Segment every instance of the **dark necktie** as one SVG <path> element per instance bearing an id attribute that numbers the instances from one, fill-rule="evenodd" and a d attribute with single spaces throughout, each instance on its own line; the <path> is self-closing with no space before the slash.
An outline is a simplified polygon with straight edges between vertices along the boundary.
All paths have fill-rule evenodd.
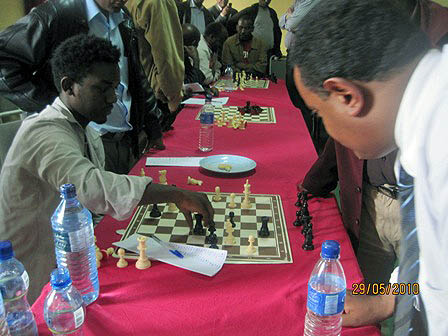
<path id="1" fill-rule="evenodd" d="M 402 220 L 402 236 L 400 244 L 400 258 L 398 283 L 413 284 L 418 281 L 419 269 L 419 247 L 417 237 L 417 232 L 415 222 L 414 194 L 413 191 L 413 178 L 400 166 L 400 171 L 398 184 L 400 191 L 401 212 Z M 398 295 L 395 315 L 394 336 L 411 335 L 415 330 L 411 323 L 416 311 L 414 307 L 415 295 Z"/>

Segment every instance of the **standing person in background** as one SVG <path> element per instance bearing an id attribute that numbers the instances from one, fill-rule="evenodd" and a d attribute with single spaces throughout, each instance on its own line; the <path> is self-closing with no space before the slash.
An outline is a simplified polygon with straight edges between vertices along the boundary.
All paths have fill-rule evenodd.
<path id="1" fill-rule="evenodd" d="M 190 23 L 196 26 L 199 30 L 201 34 L 204 34 L 206 27 L 211 23 L 215 21 L 213 17 L 209 12 L 203 5 L 204 0 L 188 0 L 178 4 L 178 13 L 181 24 L 186 23 Z"/>
<path id="2" fill-rule="evenodd" d="M 174 119 L 170 117 L 177 112 L 182 98 L 182 88 L 184 73 L 182 36 L 182 31 L 177 11 L 177 7 L 174 0 L 128 0 L 126 5 L 130 12 L 138 33 L 140 60 L 157 99 L 159 108 L 164 112 L 164 120 L 161 125 L 165 128 L 167 126 L 164 121 Z M 164 149 L 163 144 L 155 144 L 155 149 Z"/>
<path id="3" fill-rule="evenodd" d="M 221 52 L 224 42 L 227 38 L 227 31 L 221 23 L 215 22 L 208 25 L 203 35 L 201 36 L 197 50 L 199 55 L 199 63 L 200 69 L 205 76 L 204 84 L 209 84 L 219 79 L 221 72 L 221 64 L 218 57 Z"/>
<path id="4" fill-rule="evenodd" d="M 216 4 L 208 9 L 208 10 L 213 17 L 215 21 L 220 23 L 226 26 L 229 18 L 238 13 L 238 11 L 232 7 L 232 3 L 229 3 L 229 0 L 216 0 Z"/>
<path id="5" fill-rule="evenodd" d="M 161 113 L 157 106 L 155 97 L 148 83 L 140 62 L 136 32 L 131 19 L 123 10 L 126 0 L 49 0 L 34 9 L 27 15 L 0 33 L 0 94 L 14 103 L 24 111 L 39 112 L 52 102 L 58 94 L 51 73 L 50 56 L 57 46 L 65 39 L 80 33 L 87 33 L 108 39 L 119 48 L 121 53 L 120 64 L 121 78 L 117 90 L 117 101 L 106 123 L 100 125 L 93 122 L 88 126 L 96 130 L 103 142 L 106 155 L 106 169 L 118 173 L 127 173 L 140 157 L 145 147 L 163 143 L 160 121 Z"/>

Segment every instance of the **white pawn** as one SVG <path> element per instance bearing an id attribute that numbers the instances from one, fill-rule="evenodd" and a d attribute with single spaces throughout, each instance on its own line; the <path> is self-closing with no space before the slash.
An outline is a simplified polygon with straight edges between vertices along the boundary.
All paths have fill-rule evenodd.
<path id="1" fill-rule="evenodd" d="M 212 200 L 216 202 L 220 201 L 222 199 L 221 195 L 220 188 L 221 187 L 217 186 L 215 188 L 215 195 L 213 195 Z"/>
<path id="2" fill-rule="evenodd" d="M 234 209 L 232 208 L 236 208 L 235 197 L 236 196 L 235 193 L 231 193 L 229 197 L 230 198 L 230 202 L 228 206 L 228 207 Z"/>
<path id="3" fill-rule="evenodd" d="M 168 207 L 167 211 L 170 212 L 176 212 L 178 209 L 175 203 L 168 203 Z"/>
<path id="4" fill-rule="evenodd" d="M 139 244 L 137 248 L 140 252 L 139 257 L 136 263 L 136 268 L 142 270 L 151 267 L 151 263 L 146 254 L 146 237 L 137 237 Z"/>
<path id="5" fill-rule="evenodd" d="M 248 238 L 249 244 L 247 248 L 247 253 L 250 254 L 254 254 L 256 252 L 256 248 L 253 244 L 255 241 L 255 239 L 253 235 L 250 235 Z"/>
<path id="6" fill-rule="evenodd" d="M 125 253 L 125 250 L 122 248 L 120 248 L 117 253 L 120 259 L 119 260 L 116 265 L 117 265 L 118 268 L 123 268 L 128 266 L 128 263 L 124 257 Z"/>
<path id="7" fill-rule="evenodd" d="M 167 179 L 166 174 L 167 176 L 167 170 L 160 170 L 159 173 L 159 184 L 162 184 L 167 185 Z"/>
<path id="8" fill-rule="evenodd" d="M 227 219 L 225 225 L 225 230 L 228 235 L 225 238 L 224 243 L 227 245 L 232 245 L 236 244 L 236 241 L 234 236 L 233 235 L 234 230 L 230 221 L 230 219 Z"/>
<path id="9" fill-rule="evenodd" d="M 97 240 L 96 236 L 94 236 L 95 248 L 96 258 L 98 262 L 97 261 L 97 267 L 99 267 L 98 264 L 99 261 L 101 261 L 103 257 L 103 255 L 100 250 L 100 249 L 96 244 Z"/>

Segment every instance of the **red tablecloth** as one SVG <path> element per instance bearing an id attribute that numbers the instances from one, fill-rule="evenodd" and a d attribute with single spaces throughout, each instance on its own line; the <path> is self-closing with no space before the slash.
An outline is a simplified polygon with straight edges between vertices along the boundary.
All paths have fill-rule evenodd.
<path id="1" fill-rule="evenodd" d="M 142 271 L 135 269 L 133 260 L 125 269 L 118 269 L 114 258 L 103 261 L 99 270 L 100 296 L 96 302 L 87 307 L 87 317 L 84 327 L 85 335 L 177 335 L 268 335 L 302 335 L 306 308 L 307 282 L 313 267 L 318 259 L 322 242 L 327 239 L 335 239 L 341 243 L 341 261 L 345 271 L 348 287 L 354 282 L 360 282 L 362 277 L 334 199 L 317 199 L 309 202 L 310 213 L 313 217 L 314 251 L 305 251 L 301 248 L 304 239 L 299 229 L 292 225 L 295 218 L 296 182 L 302 178 L 317 157 L 300 112 L 291 104 L 283 80 L 277 84 L 271 83 L 269 89 L 249 89 L 228 94 L 230 98 L 228 105 L 243 106 L 249 99 L 253 105 L 275 107 L 277 124 L 248 124 L 246 131 L 215 127 L 215 148 L 209 155 L 224 154 L 242 155 L 254 159 L 257 164 L 256 170 L 247 176 L 225 177 L 208 174 L 197 168 L 168 167 L 167 182 L 189 190 L 213 191 L 218 184 L 223 192 L 242 192 L 245 179 L 249 178 L 252 194 L 280 194 L 283 203 L 294 263 L 278 265 L 244 265 L 226 264 L 216 276 L 211 278 L 155 261 L 150 269 Z M 181 113 L 174 124 L 174 129 L 165 135 L 166 150 L 152 154 L 156 156 L 205 156 L 197 148 L 198 144 L 199 122 L 193 119 L 199 110 L 199 106 L 188 106 Z M 99 248 L 107 248 L 120 238 L 114 231 L 127 227 L 127 221 L 118 222 L 107 216 L 96 229 Z M 47 285 L 33 307 L 41 335 L 49 335 L 42 314 L 44 298 L 49 289 Z M 345 328 L 342 335 L 380 335 L 378 328 L 371 326 L 362 328 Z M 187 185 L 187 175 L 204 181 L 202 187 Z M 158 180 L 158 167 L 147 168 L 146 173 Z M 131 173 L 138 175 L 146 160 L 141 160 Z"/>

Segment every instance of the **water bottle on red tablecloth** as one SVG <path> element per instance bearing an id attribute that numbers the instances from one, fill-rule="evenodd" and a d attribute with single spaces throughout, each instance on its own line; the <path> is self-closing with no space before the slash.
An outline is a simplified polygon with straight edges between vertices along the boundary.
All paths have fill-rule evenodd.
<path id="1" fill-rule="evenodd" d="M 61 267 L 54 270 L 51 274 L 51 279 L 50 281 L 52 289 L 48 294 L 44 303 L 44 318 L 47 325 L 53 335 L 83 336 L 82 326 L 84 322 L 85 314 L 85 307 L 82 296 L 76 288 L 72 286 L 72 282 L 69 273 L 68 269 L 64 267 Z"/>
<path id="2" fill-rule="evenodd" d="M 98 273 L 96 265 L 96 259 L 92 217 L 90 212 L 81 204 L 77 198 L 75 186 L 72 184 L 65 184 L 60 187 L 61 196 L 62 200 L 56 209 L 51 219 L 55 246 L 56 259 L 58 267 L 64 266 L 68 268 L 73 285 L 81 294 L 86 305 L 95 301 L 99 295 L 99 288 Z"/>
<path id="3" fill-rule="evenodd" d="M 0 336 L 10 336 L 8 324 L 7 325 L 5 310 L 1 293 L 0 294 Z"/>
<path id="4" fill-rule="evenodd" d="M 321 258 L 316 264 L 311 274 L 308 284 L 308 288 L 307 311 L 305 321 L 304 336 L 340 336 L 342 327 L 342 313 L 344 309 L 344 305 L 346 292 L 346 281 L 343 269 L 341 263 L 339 262 L 340 246 L 338 242 L 333 240 L 327 240 L 322 245 Z"/>
<path id="5" fill-rule="evenodd" d="M 214 138 L 214 107 L 212 104 L 212 96 L 209 94 L 206 95 L 205 103 L 201 110 L 200 115 L 200 121 L 199 144 L 199 150 L 206 152 L 213 150 Z"/>

